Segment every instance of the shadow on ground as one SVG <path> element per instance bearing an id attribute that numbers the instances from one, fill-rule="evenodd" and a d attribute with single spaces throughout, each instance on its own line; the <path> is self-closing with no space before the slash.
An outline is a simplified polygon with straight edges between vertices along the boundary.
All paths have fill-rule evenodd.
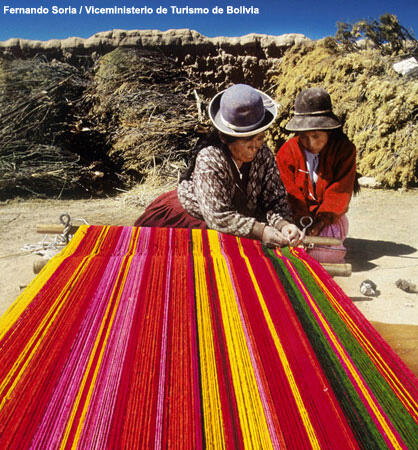
<path id="1" fill-rule="evenodd" d="M 418 257 L 409 255 L 414 253 L 417 249 L 409 245 L 404 244 L 400 244 L 390 241 L 373 240 L 352 238 L 347 238 L 344 242 L 344 244 L 347 249 L 346 262 L 352 264 L 352 271 L 355 272 L 370 270 L 377 266 L 372 261 L 383 256 L 398 257 L 418 261 Z"/>

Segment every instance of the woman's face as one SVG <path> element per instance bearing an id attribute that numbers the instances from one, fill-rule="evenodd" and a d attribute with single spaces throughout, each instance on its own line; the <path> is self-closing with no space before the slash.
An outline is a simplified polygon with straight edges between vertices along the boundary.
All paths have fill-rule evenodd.
<path id="1" fill-rule="evenodd" d="M 251 162 L 255 157 L 258 151 L 264 143 L 264 131 L 256 135 L 245 138 L 241 138 L 231 143 L 227 144 L 233 158 L 239 167 L 246 162 Z"/>
<path id="2" fill-rule="evenodd" d="M 328 141 L 329 137 L 328 132 L 317 130 L 312 131 L 299 132 L 299 138 L 302 145 L 305 149 L 314 154 L 319 154 L 325 147 Z"/>

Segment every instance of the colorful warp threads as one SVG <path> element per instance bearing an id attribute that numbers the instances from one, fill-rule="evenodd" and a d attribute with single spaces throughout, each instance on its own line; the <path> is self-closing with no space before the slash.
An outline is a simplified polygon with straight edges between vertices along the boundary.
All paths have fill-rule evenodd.
<path id="1" fill-rule="evenodd" d="M 301 249 L 266 249 L 259 242 L 202 230 L 82 226 L 62 253 L 53 258 L 0 320 L 0 448 L 108 448 L 257 449 L 296 448 L 339 449 L 354 448 L 418 448 L 417 381 L 324 270 Z"/>

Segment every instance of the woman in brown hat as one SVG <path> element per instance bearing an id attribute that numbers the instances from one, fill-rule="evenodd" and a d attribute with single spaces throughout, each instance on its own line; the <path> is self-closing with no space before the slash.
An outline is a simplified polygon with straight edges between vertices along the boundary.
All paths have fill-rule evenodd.
<path id="1" fill-rule="evenodd" d="M 344 240 L 348 232 L 348 222 L 346 215 L 354 187 L 356 171 L 356 149 L 341 129 L 341 123 L 332 111 L 331 98 L 324 88 L 309 88 L 300 92 L 295 101 L 295 114 L 285 127 L 289 131 L 295 132 L 296 136 L 287 141 L 277 153 L 276 158 L 282 180 L 288 193 L 289 201 L 293 210 L 295 222 L 299 223 L 303 217 L 313 218 L 313 223 L 308 230 L 308 234 L 334 237 Z M 322 262 L 343 262 L 346 251 L 343 245 L 333 248 L 315 248 L 309 254 Z"/>
<path id="2" fill-rule="evenodd" d="M 237 84 L 217 94 L 212 100 L 209 106 L 209 116 L 215 128 L 208 138 L 197 144 L 188 170 L 182 177 L 177 189 L 162 195 L 149 205 L 143 215 L 134 224 L 138 226 L 197 228 L 210 228 L 222 232 L 244 237 L 255 238 L 270 246 L 280 246 L 298 243 L 301 237 L 299 229 L 293 224 L 287 198 L 273 154 L 264 142 L 264 132 L 275 120 L 277 113 L 275 102 L 266 94 L 244 84 Z"/>

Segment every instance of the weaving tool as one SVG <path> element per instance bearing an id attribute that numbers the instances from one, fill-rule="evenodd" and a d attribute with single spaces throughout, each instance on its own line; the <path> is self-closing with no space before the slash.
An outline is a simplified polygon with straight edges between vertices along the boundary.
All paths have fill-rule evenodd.
<path id="1" fill-rule="evenodd" d="M 62 252 L 54 257 L 0 319 L 0 448 L 141 448 L 226 448 L 230 449 L 309 448 L 334 449 L 359 448 L 417 448 L 418 427 L 417 380 L 322 267 L 301 248 L 268 249 L 256 241 L 204 230 L 93 226 L 82 225 Z"/>
<path id="2" fill-rule="evenodd" d="M 312 224 L 312 218 L 306 216 L 306 218 L 311 220 L 311 222 L 301 222 L 303 229 L 303 239 L 302 246 L 305 248 L 312 248 L 316 245 L 325 245 L 329 246 L 336 245 L 340 245 L 341 241 L 338 239 L 330 237 L 314 236 L 305 236 L 306 229 Z M 63 234 L 65 230 L 66 232 L 71 235 L 77 231 L 78 226 L 68 224 L 66 229 L 63 225 L 55 224 L 38 224 L 36 227 L 36 232 L 44 234 Z M 345 263 L 323 263 L 322 265 L 330 275 L 347 277 L 351 276 L 352 269 L 351 264 Z M 39 273 L 46 261 L 38 261 L 34 267 L 34 273 Z"/>

